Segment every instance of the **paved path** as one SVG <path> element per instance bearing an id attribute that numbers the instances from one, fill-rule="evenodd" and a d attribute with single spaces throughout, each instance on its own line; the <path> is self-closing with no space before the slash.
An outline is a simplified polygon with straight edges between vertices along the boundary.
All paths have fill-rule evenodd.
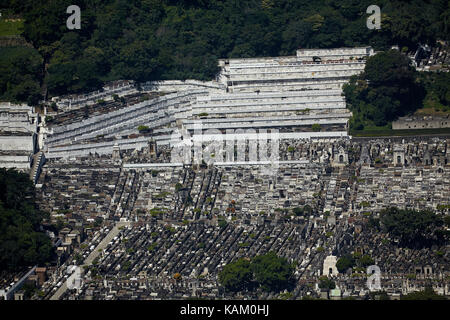
<path id="1" fill-rule="evenodd" d="M 66 280 L 50 299 L 51 300 L 59 300 L 59 299 L 64 293 L 67 289 L 67 282 Z"/>
<path id="2" fill-rule="evenodd" d="M 85 260 L 83 264 L 84 265 L 90 266 L 96 257 L 98 257 L 100 254 L 99 250 L 105 249 L 108 244 L 112 239 L 118 235 L 120 231 L 119 228 L 125 226 L 130 225 L 130 222 L 117 222 L 116 224 L 104 238 L 90 254 Z M 58 300 L 64 294 L 67 289 L 67 279 L 50 299 L 51 300 Z"/>
<path id="3" fill-rule="evenodd" d="M 106 247 L 113 239 L 115 237 L 119 234 L 120 231 L 119 228 L 130 224 L 130 222 L 117 222 L 116 224 L 100 243 L 97 246 L 90 254 L 85 260 L 83 264 L 84 265 L 90 266 L 92 263 L 100 254 L 99 250 L 103 251 L 102 250 L 106 248 Z"/>

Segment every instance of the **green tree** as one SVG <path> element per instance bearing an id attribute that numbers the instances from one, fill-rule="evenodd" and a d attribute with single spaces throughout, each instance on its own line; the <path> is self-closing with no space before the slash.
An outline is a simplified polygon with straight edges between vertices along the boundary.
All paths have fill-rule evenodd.
<path id="1" fill-rule="evenodd" d="M 279 257 L 272 251 L 264 255 L 255 257 L 251 263 L 251 268 L 254 274 L 254 278 L 264 291 L 275 291 L 277 292 L 291 287 L 293 283 L 293 273 L 294 269 L 292 265 L 288 263 L 287 258 Z"/>
<path id="2" fill-rule="evenodd" d="M 11 12 L 25 18 L 23 36 L 42 54 L 41 71 L 47 65 L 51 71 L 47 79 L 52 85 L 47 87 L 52 95 L 87 90 L 97 86 L 99 82 L 124 78 L 141 81 L 169 79 L 189 79 L 210 80 L 216 76 L 218 69 L 216 58 L 269 56 L 294 54 L 297 48 L 356 46 L 371 45 L 378 50 L 384 50 L 395 44 L 414 48 L 419 42 L 433 44 L 438 39 L 447 39 L 450 11 L 447 1 L 442 0 L 384 1 L 377 3 L 382 9 L 382 29 L 369 31 L 365 25 L 366 15 L 365 10 L 372 3 L 368 0 L 358 1 L 353 0 L 331 1 L 312 0 L 308 1 L 267 0 L 249 1 L 225 0 L 221 1 L 153 0 L 134 1 L 120 0 L 96 2 L 92 1 L 81 1 L 82 15 L 82 29 L 75 31 L 67 30 L 64 22 L 68 17 L 64 9 L 72 3 L 68 0 L 47 1 L 17 0 L 8 0 L 1 3 L 2 12 Z M 66 64 L 72 64 L 73 72 L 68 72 Z M 378 109 L 379 105 L 371 103 L 370 108 Z M 62 85 L 64 79 L 62 75 L 66 76 L 67 87 Z M 382 116 L 377 117 L 378 124 L 383 122 Z M 59 67 L 66 68 L 58 73 Z"/>
<path id="3" fill-rule="evenodd" d="M 358 260 L 358 265 L 362 267 L 367 267 L 374 264 L 374 260 L 368 255 L 362 255 Z"/>
<path id="4" fill-rule="evenodd" d="M 40 229 L 41 223 L 44 218 L 49 217 L 45 213 L 36 209 L 34 194 L 34 187 L 27 174 L 21 173 L 11 169 L 0 169 L 0 270 L 7 270 L 11 271 L 37 264 L 43 264 L 49 260 L 52 256 L 53 251 L 50 240 Z"/>
<path id="5" fill-rule="evenodd" d="M 247 259 L 241 258 L 236 261 L 226 265 L 223 269 L 219 274 L 219 281 L 227 290 L 236 292 L 239 291 L 247 290 L 251 288 L 251 283 L 253 276 L 250 266 L 250 263 Z"/>
<path id="6" fill-rule="evenodd" d="M 138 131 L 141 133 L 147 132 L 149 131 L 149 127 L 147 126 L 142 125 L 138 126 Z"/>
<path id="7" fill-rule="evenodd" d="M 39 101 L 42 97 L 40 91 L 40 82 L 42 79 L 42 58 L 36 50 L 23 47 L 18 47 L 14 48 L 0 48 L 0 100 L 5 100 L 13 102 L 25 102 L 31 105 L 37 105 Z"/>
<path id="8" fill-rule="evenodd" d="M 219 218 L 218 221 L 218 226 L 222 229 L 226 228 L 226 227 L 228 224 L 228 222 L 223 218 Z"/>
<path id="9" fill-rule="evenodd" d="M 418 211 L 406 209 L 404 210 L 393 207 L 380 211 L 380 218 L 383 230 L 391 235 L 397 240 L 401 246 L 416 247 L 421 247 L 428 246 L 434 243 L 444 243 L 448 238 L 448 232 L 444 232 L 442 229 L 444 222 L 442 216 L 440 216 L 431 211 Z"/>
<path id="10" fill-rule="evenodd" d="M 323 276 L 319 278 L 319 288 L 328 290 L 335 289 L 336 286 L 334 281 L 325 276 Z"/>
<path id="11" fill-rule="evenodd" d="M 350 268 L 351 268 L 355 266 L 355 261 L 352 255 L 345 255 L 343 256 L 337 260 L 336 266 L 338 270 L 340 273 L 344 273 Z"/>
<path id="12" fill-rule="evenodd" d="M 353 76 L 348 84 L 344 85 L 343 89 L 349 108 L 354 114 L 352 121 L 350 123 L 351 128 L 359 130 L 365 127 L 384 126 L 401 116 L 414 111 L 421 106 L 425 93 L 424 86 L 417 82 L 417 74 L 409 64 L 408 58 L 395 50 L 390 50 L 386 52 L 381 52 L 373 56 L 368 59 L 363 74 L 359 76 Z"/>
<path id="13" fill-rule="evenodd" d="M 300 207 L 296 207 L 292 209 L 293 213 L 297 216 L 303 216 L 304 214 L 304 209 Z"/>

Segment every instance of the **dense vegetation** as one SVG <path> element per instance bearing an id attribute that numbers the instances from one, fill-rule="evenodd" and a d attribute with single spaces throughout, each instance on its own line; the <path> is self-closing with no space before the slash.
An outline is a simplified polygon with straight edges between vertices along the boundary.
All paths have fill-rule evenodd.
<path id="1" fill-rule="evenodd" d="M 402 246 L 415 248 L 428 247 L 434 244 L 442 245 L 448 243 L 450 234 L 444 227 L 448 221 L 442 215 L 429 211 L 418 211 L 407 209 L 400 209 L 392 207 L 381 211 L 380 216 L 381 227 L 383 231 L 387 233 Z"/>
<path id="2" fill-rule="evenodd" d="M 4 19 L 0 19 L 0 37 L 4 37 L 15 36 L 20 35 L 20 34 L 23 30 L 23 21 L 21 20 L 15 19 L 12 21 L 7 21 Z"/>
<path id="3" fill-rule="evenodd" d="M 441 213 L 435 213 L 431 211 L 418 211 L 406 209 L 399 209 L 394 207 L 381 210 L 379 219 L 372 216 L 368 218 L 368 227 L 377 231 L 389 234 L 390 238 L 399 246 L 419 249 L 436 245 L 440 246 L 448 244 L 450 237 L 450 232 L 446 230 L 450 225 L 450 217 L 446 216 Z M 345 273 L 350 269 L 357 271 L 363 271 L 369 266 L 376 263 L 371 256 L 356 252 L 352 254 L 348 253 L 343 253 L 337 261 L 336 266 L 340 273 Z M 443 210 L 448 206 L 438 206 Z"/>
<path id="4" fill-rule="evenodd" d="M 39 231 L 41 222 L 45 215 L 44 213 L 36 209 L 34 201 L 34 186 L 27 175 L 13 170 L 0 169 L 0 270 L 8 270 L 10 271 L 37 264 L 43 264 L 51 257 L 52 251 L 52 246 L 50 240 L 44 233 Z"/>
<path id="5" fill-rule="evenodd" d="M 304 216 L 309 217 L 307 216 L 311 215 L 313 209 L 308 205 L 306 205 L 302 207 L 296 207 L 292 209 L 293 213 L 297 216 Z"/>
<path id="6" fill-rule="evenodd" d="M 349 268 L 353 268 L 356 267 L 360 269 L 358 270 L 364 270 L 369 266 L 374 264 L 374 260 L 368 255 L 363 255 L 359 253 L 354 253 L 353 255 L 347 254 L 338 259 L 336 265 L 337 268 L 340 273 L 345 273 Z"/>
<path id="7" fill-rule="evenodd" d="M 272 251 L 264 255 L 257 256 L 252 259 L 241 258 L 225 266 L 223 270 L 219 274 L 219 281 L 227 290 L 235 292 L 247 290 L 253 290 L 259 287 L 268 292 L 272 291 L 277 292 L 291 288 L 293 284 L 293 274 L 294 268 L 285 258 L 279 257 Z"/>
<path id="8" fill-rule="evenodd" d="M 40 84 L 42 77 L 42 67 L 43 59 L 35 49 L 26 47 L 16 47 L 12 48 L 0 48 L 0 100 L 15 102 L 26 102 L 34 106 L 41 99 Z"/>
<path id="9" fill-rule="evenodd" d="M 321 289 L 330 290 L 335 289 L 336 285 L 334 281 L 330 279 L 326 276 L 321 276 L 319 279 L 319 288 Z"/>
<path id="10" fill-rule="evenodd" d="M 409 60 L 406 56 L 395 50 L 388 50 L 368 58 L 363 74 L 353 76 L 348 84 L 343 86 L 348 108 L 354 113 L 350 123 L 351 130 L 373 129 L 378 127 L 388 128 L 391 122 L 401 116 L 413 113 L 418 109 L 424 107 L 436 112 L 450 110 L 450 73 L 417 72 L 410 65 Z"/>
<path id="11" fill-rule="evenodd" d="M 82 0 L 76 2 L 81 7 L 82 25 L 81 30 L 70 31 L 66 27 L 66 8 L 72 4 L 72 0 L 3 0 L 0 9 L 6 8 L 6 12 L 22 16 L 25 20 L 23 36 L 37 48 L 49 68 L 45 78 L 50 94 L 56 95 L 98 88 L 103 81 L 118 79 L 131 79 L 140 81 L 156 79 L 191 79 L 212 80 L 217 72 L 217 58 L 291 55 L 300 47 L 313 48 L 370 45 L 378 50 L 386 49 L 395 44 L 414 50 L 419 42 L 433 44 L 436 39 L 447 39 L 450 11 L 447 0 L 377 1 L 382 11 L 381 30 L 369 30 L 366 26 L 366 8 L 374 2 L 370 0 L 209 0 L 111 0 L 100 1 Z M 22 66 L 17 66 L 7 74 L 12 77 L 17 73 L 22 73 Z M 2 87 L 0 92 L 2 96 L 11 89 Z M 34 74 L 35 83 L 40 83 L 40 75 Z M 6 93 L 7 98 L 13 94 Z"/>
<path id="12" fill-rule="evenodd" d="M 446 112 L 450 112 L 450 73 L 421 72 L 418 79 L 420 84 L 425 88 L 426 94 L 424 99 L 423 104 L 426 109 L 431 109 L 437 111 Z"/>
<path id="13" fill-rule="evenodd" d="M 419 108 L 424 97 L 423 87 L 416 83 L 417 73 L 409 64 L 409 60 L 407 57 L 395 50 L 388 51 L 379 53 L 369 58 L 362 74 L 353 76 L 348 84 L 344 85 L 344 93 L 346 97 L 348 107 L 353 113 L 351 124 L 352 129 L 360 130 L 368 127 L 385 126 L 391 121 L 409 112 L 414 111 Z"/>

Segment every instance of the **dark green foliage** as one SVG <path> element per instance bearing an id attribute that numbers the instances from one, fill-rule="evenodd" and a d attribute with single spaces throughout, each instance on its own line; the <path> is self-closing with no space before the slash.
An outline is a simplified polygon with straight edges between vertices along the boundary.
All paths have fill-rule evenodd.
<path id="1" fill-rule="evenodd" d="M 188 194 L 184 201 L 185 206 L 186 205 L 190 205 L 193 204 L 193 200 L 190 194 Z"/>
<path id="2" fill-rule="evenodd" d="M 401 296 L 401 300 L 448 300 L 445 296 L 437 294 L 431 287 L 426 287 L 425 290 L 417 292 L 413 292 L 406 295 Z"/>
<path id="3" fill-rule="evenodd" d="M 305 207 L 296 207 L 292 209 L 293 213 L 297 216 L 307 216 L 311 215 L 312 211 L 312 208 L 308 205 L 303 206 Z"/>
<path id="4" fill-rule="evenodd" d="M 27 300 L 29 300 L 34 294 L 37 291 L 35 286 L 31 284 L 27 283 L 25 283 L 21 288 L 24 294 L 24 298 Z"/>
<path id="5" fill-rule="evenodd" d="M 274 291 L 278 292 L 288 288 L 292 285 L 294 267 L 288 263 L 287 259 L 282 257 L 278 257 L 274 252 L 270 252 L 265 255 L 257 256 L 251 261 L 251 267 L 256 281 L 264 291 Z"/>
<path id="6" fill-rule="evenodd" d="M 131 262 L 130 261 L 126 261 L 122 264 L 121 269 L 123 271 L 127 271 L 129 270 L 131 266 Z"/>
<path id="7" fill-rule="evenodd" d="M 361 268 L 365 268 L 371 265 L 374 265 L 374 260 L 368 255 L 355 254 L 355 255 L 346 254 L 337 260 L 336 266 L 338 270 L 340 273 L 344 273 L 350 268 L 356 267 L 357 266 Z"/>
<path id="8" fill-rule="evenodd" d="M 45 214 L 35 208 L 34 199 L 34 188 L 27 174 L 19 173 L 13 170 L 0 169 L 0 270 L 14 270 L 36 264 L 43 264 L 51 257 L 52 247 L 50 240 L 45 234 L 39 231 L 40 224 Z"/>
<path id="9" fill-rule="evenodd" d="M 353 76 L 348 84 L 344 85 L 344 93 L 347 101 L 347 105 L 354 114 L 350 124 L 352 129 L 359 130 L 369 127 L 383 127 L 399 117 L 412 112 L 422 106 L 422 102 L 425 95 L 424 87 L 416 82 L 417 73 L 409 64 L 408 58 L 395 50 L 391 50 L 386 52 L 382 52 L 370 57 L 367 61 L 364 73 L 358 76 Z"/>
<path id="10" fill-rule="evenodd" d="M 374 260 L 368 255 L 362 255 L 358 260 L 357 264 L 361 267 L 365 268 L 371 265 L 374 265 Z"/>
<path id="11" fill-rule="evenodd" d="M 327 290 L 335 289 L 336 286 L 334 281 L 325 276 L 323 276 L 318 280 L 320 280 L 319 284 L 319 288 Z"/>
<path id="12" fill-rule="evenodd" d="M 304 213 L 303 208 L 297 207 L 292 209 L 293 213 L 297 216 L 302 216 Z"/>
<path id="13" fill-rule="evenodd" d="M 81 30 L 67 30 L 65 22 L 68 17 L 65 10 L 72 2 L 68 0 L 43 1 L 27 0 L 9 0 L 1 4 L 7 11 L 19 14 L 25 18 L 24 37 L 34 45 L 49 64 L 48 87 L 51 95 L 97 89 L 102 81 L 118 79 L 148 80 L 192 78 L 202 80 L 212 80 L 218 71 L 217 58 L 292 55 L 297 48 L 330 47 L 373 45 L 377 50 L 387 49 L 394 43 L 414 49 L 418 42 L 431 44 L 437 39 L 448 40 L 449 1 L 441 0 L 388 1 L 381 0 L 377 2 L 383 13 L 381 30 L 368 30 L 366 26 L 366 8 L 372 4 L 372 0 L 309 1 L 273 0 L 198 0 L 194 1 L 156 0 L 124 0 L 94 1 L 81 0 L 77 2 L 81 9 Z M 33 77 L 31 81 L 38 82 L 39 77 Z"/>
<path id="14" fill-rule="evenodd" d="M 408 58 L 397 51 L 392 50 L 385 52 L 381 52 L 368 59 L 364 73 L 358 76 L 353 76 L 348 84 L 343 86 L 348 108 L 354 113 L 350 123 L 351 131 L 375 128 L 381 133 L 380 129 L 384 129 L 389 135 L 390 123 L 399 117 L 407 114 L 411 114 L 418 109 L 423 107 L 433 109 L 437 111 L 450 111 L 450 75 L 446 73 L 424 72 L 416 72 L 409 64 Z"/>
<path id="15" fill-rule="evenodd" d="M 450 226 L 450 216 L 448 215 L 444 217 L 444 222 L 446 227 L 449 228 Z"/>
<path id="16" fill-rule="evenodd" d="M 372 217 L 374 216 L 370 216 L 367 221 L 368 225 L 371 229 L 378 230 L 380 229 L 380 220 L 377 218 Z"/>
<path id="17" fill-rule="evenodd" d="M 344 256 L 338 259 L 336 265 L 337 268 L 340 273 L 344 273 L 350 268 L 354 267 L 355 265 L 355 261 L 353 256 L 351 255 L 344 255 Z"/>
<path id="18" fill-rule="evenodd" d="M 278 292 L 286 289 L 290 289 L 293 285 L 293 274 L 294 268 L 284 257 L 278 257 L 273 251 L 266 254 L 254 257 L 251 261 L 243 258 L 227 265 L 219 274 L 219 281 L 226 289 L 234 292 L 246 290 L 252 290 L 259 287 L 263 290 L 269 292 Z"/>
<path id="19" fill-rule="evenodd" d="M 404 246 L 421 248 L 419 247 L 429 246 L 434 243 L 441 244 L 448 242 L 449 234 L 442 228 L 444 223 L 443 217 L 433 212 L 429 211 L 402 210 L 397 208 L 392 207 L 382 211 L 380 214 L 380 218 L 383 230 L 399 241 L 399 245 Z"/>
<path id="20" fill-rule="evenodd" d="M 222 229 L 224 229 L 228 224 L 228 223 L 224 218 L 220 217 L 219 216 L 218 222 L 218 226 Z"/>
<path id="21" fill-rule="evenodd" d="M 427 95 L 424 100 L 424 106 L 427 108 L 432 108 L 438 111 L 443 111 L 450 112 L 450 73 L 423 72 L 419 75 L 419 82 L 425 87 Z"/>
<path id="22" fill-rule="evenodd" d="M 156 177 L 158 175 L 159 171 L 155 170 L 151 170 L 151 173 L 152 177 Z"/>
<path id="23" fill-rule="evenodd" d="M 242 291 L 247 289 L 251 287 L 251 283 L 253 276 L 250 266 L 250 262 L 242 257 L 236 261 L 225 266 L 223 270 L 219 274 L 219 281 L 227 290 L 235 292 Z"/>
<path id="24" fill-rule="evenodd" d="M 369 58 L 366 63 L 365 72 L 366 79 L 375 87 L 383 85 L 387 86 L 403 84 L 410 84 L 414 79 L 414 72 L 413 68 L 409 66 L 409 59 L 396 50 L 390 50 L 385 52 L 381 52 Z"/>
<path id="25" fill-rule="evenodd" d="M 320 124 L 313 124 L 311 128 L 313 131 L 317 132 L 321 130 L 321 128 Z"/>
<path id="26" fill-rule="evenodd" d="M 148 126 L 140 125 L 139 127 L 138 125 L 138 130 L 140 133 L 144 133 L 149 131 L 149 127 Z"/>
<path id="27" fill-rule="evenodd" d="M 36 50 L 30 48 L 20 47 L 12 48 L 0 48 L 0 100 L 15 102 L 26 102 L 34 106 L 42 98 L 40 92 L 40 82 L 42 78 L 42 59 Z"/>
<path id="28" fill-rule="evenodd" d="M 101 226 L 103 222 L 103 218 L 101 217 L 96 217 L 94 223 L 94 227 L 98 228 L 101 227 Z"/>
<path id="29" fill-rule="evenodd" d="M 370 292 L 369 295 L 372 300 L 390 300 L 389 295 L 384 291 L 380 291 L 378 292 Z"/>

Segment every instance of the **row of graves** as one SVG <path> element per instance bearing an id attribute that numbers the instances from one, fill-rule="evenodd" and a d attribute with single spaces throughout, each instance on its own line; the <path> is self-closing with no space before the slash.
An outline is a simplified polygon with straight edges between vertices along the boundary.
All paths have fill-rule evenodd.
<path id="1" fill-rule="evenodd" d="M 38 149 L 38 141 L 37 141 L 39 117 L 35 109 L 27 105 L 19 105 L 8 103 L 0 103 L 0 167 L 7 168 L 15 168 L 20 171 L 29 173 L 33 165 L 33 156 Z"/>
<path id="2" fill-rule="evenodd" d="M 322 239 L 321 230 L 315 230 L 314 224 L 306 223 L 295 224 L 282 222 L 258 226 L 247 225 L 236 220 L 222 227 L 209 225 L 202 223 L 152 223 L 147 219 L 141 218 L 132 226 L 123 229 L 117 238 L 112 241 L 102 253 L 96 265 L 87 271 L 83 288 L 77 291 L 67 291 L 63 299 L 173 299 L 191 297 L 213 298 L 218 297 L 231 298 L 230 294 L 224 291 L 217 283 L 217 275 L 225 265 L 239 258 L 248 258 L 271 251 L 287 258 L 291 263 L 296 261 L 298 266 L 294 277 L 299 278 L 304 274 L 314 274 L 313 267 L 319 265 L 324 253 L 317 249 L 321 243 L 324 247 L 326 240 Z M 274 297 L 273 294 L 263 294 L 265 298 Z M 256 297 L 254 293 L 247 293 L 247 297 Z"/>
<path id="3" fill-rule="evenodd" d="M 122 164 L 109 157 L 80 158 L 63 165 L 57 161 L 48 163 L 49 168 L 61 164 L 58 170 L 52 171 L 44 167 L 43 186 L 49 193 L 42 198 L 43 202 L 58 196 L 67 209 L 78 213 L 81 207 L 86 219 L 101 215 L 106 219 L 132 221 L 132 227 L 123 229 L 115 241 L 102 253 L 95 270 L 88 274 L 82 291 L 66 291 L 64 299 L 142 299 L 196 297 L 233 297 L 217 284 L 217 275 L 226 264 L 240 257 L 249 257 L 273 251 L 297 263 L 296 274 L 299 283 L 292 295 L 298 298 L 306 295 L 319 296 L 318 281 L 325 258 L 329 255 L 358 250 L 365 254 L 369 254 L 386 274 L 384 280 L 392 295 L 419 290 L 425 283 L 418 276 L 412 277 L 418 267 L 430 270 L 440 279 L 446 279 L 445 263 L 435 252 L 446 248 L 404 250 L 383 242 L 382 235 L 364 228 L 360 219 L 368 212 L 376 213 L 379 209 L 392 206 L 392 194 L 403 199 L 397 205 L 402 208 L 410 203 L 411 186 L 418 188 L 417 198 L 423 196 L 421 189 L 427 187 L 427 199 L 420 208 L 436 210 L 437 206 L 448 204 L 448 140 L 440 138 L 429 138 L 404 141 L 380 139 L 368 141 L 287 141 L 279 147 L 283 156 L 290 159 L 280 163 L 275 176 L 262 175 L 259 167 L 250 165 L 172 166 L 166 162 L 158 162 L 169 157 L 168 151 L 160 150 L 151 154 L 150 149 L 133 152 L 118 152 Z M 341 298 L 346 296 L 365 297 L 368 292 L 364 287 L 365 280 L 349 275 L 342 275 L 337 278 Z M 381 193 L 386 187 L 386 198 L 378 198 L 376 207 L 371 200 L 374 191 L 367 186 L 376 186 Z M 69 193 L 67 185 L 75 186 L 80 195 L 90 193 L 90 199 Z M 446 294 L 445 281 L 436 281 L 435 288 Z M 56 200 L 47 208 L 61 209 Z M 415 171 L 422 172 L 421 181 L 416 181 Z M 387 190 L 397 186 L 401 187 L 397 194 Z M 258 297 L 277 297 L 259 292 Z M 240 293 L 247 297 L 254 297 L 255 293 Z M 100 190 L 106 196 L 94 197 Z M 337 298 L 339 292 L 333 291 L 333 297 Z M 428 156 L 434 161 L 426 163 Z"/>
<path id="4" fill-rule="evenodd" d="M 370 48 L 342 48 L 322 50 L 300 50 L 295 57 L 220 60 L 222 86 L 211 85 L 167 83 L 159 88 L 185 87 L 174 93 L 157 94 L 147 99 L 133 97 L 131 103 L 96 114 L 87 114 L 82 120 L 62 122 L 50 128 L 45 142 L 48 161 L 44 167 L 38 192 L 41 206 L 52 213 L 54 219 L 76 213 L 84 221 L 92 223 L 100 216 L 105 224 L 128 220 L 131 225 L 122 229 L 102 252 L 95 265 L 88 268 L 82 289 L 63 293 L 62 299 L 147 299 L 199 297 L 233 297 L 216 282 L 218 274 L 226 264 L 240 257 L 252 257 L 272 250 L 296 264 L 295 276 L 298 283 L 292 293 L 294 298 L 320 294 L 317 284 L 326 257 L 347 250 L 341 240 L 347 233 L 355 237 L 348 246 L 373 240 L 360 238 L 350 219 L 391 206 L 436 210 L 449 204 L 449 141 L 444 138 L 373 139 L 364 140 L 352 139 L 347 135 L 348 112 L 342 94 L 342 85 L 364 69 L 365 59 L 374 53 Z M 180 143 L 181 133 L 186 143 L 201 139 L 207 143 L 231 131 L 233 140 L 248 139 L 253 134 L 272 129 L 278 130 L 280 141 L 277 156 L 266 171 L 261 163 L 248 161 L 249 144 L 245 144 L 243 163 L 230 161 L 214 153 L 215 163 L 182 163 L 173 159 L 172 148 Z M 384 271 L 406 273 L 405 258 L 383 265 Z M 106 238 L 108 233 L 94 229 L 85 242 Z M 362 296 L 359 284 L 349 287 L 344 294 Z M 274 298 L 277 294 L 247 293 L 236 296 Z M 374 251 L 372 256 L 385 258 L 382 252 Z M 152 84 L 143 90 L 156 90 Z"/>
<path id="5" fill-rule="evenodd" d="M 449 140 L 444 138 L 432 138 L 428 139 L 412 138 L 407 140 L 402 139 L 387 141 L 379 140 L 362 147 L 360 158 L 356 162 L 361 165 L 357 170 L 357 190 L 355 202 L 356 210 L 363 211 L 378 211 L 389 203 L 395 206 L 413 209 L 437 209 L 439 205 L 446 205 L 449 201 L 450 172 L 449 167 Z M 369 160 L 372 165 L 366 165 Z"/>
<path id="6" fill-rule="evenodd" d="M 173 133 L 178 130 L 195 137 L 200 133 L 203 139 L 216 139 L 215 135 L 233 131 L 238 139 L 245 137 L 241 134 L 256 131 L 277 130 L 282 139 L 325 138 L 347 137 L 349 113 L 342 95 L 342 85 L 355 75 L 363 71 L 366 58 L 374 54 L 373 48 L 365 47 L 309 50 L 300 50 L 294 57 L 269 57 L 265 58 L 220 60 L 221 72 L 219 83 L 191 81 L 187 83 L 173 82 L 137 84 L 127 82 L 115 84 L 110 88 L 81 97 L 62 98 L 56 102 L 65 107 L 46 126 L 45 152 L 47 158 L 66 158 L 93 153 L 112 155 L 116 144 L 122 150 L 141 149 L 149 139 L 149 133 L 160 145 L 173 145 Z M 109 99 L 94 104 L 86 102 L 101 97 Z M 75 108 L 70 105 L 85 106 Z"/>

